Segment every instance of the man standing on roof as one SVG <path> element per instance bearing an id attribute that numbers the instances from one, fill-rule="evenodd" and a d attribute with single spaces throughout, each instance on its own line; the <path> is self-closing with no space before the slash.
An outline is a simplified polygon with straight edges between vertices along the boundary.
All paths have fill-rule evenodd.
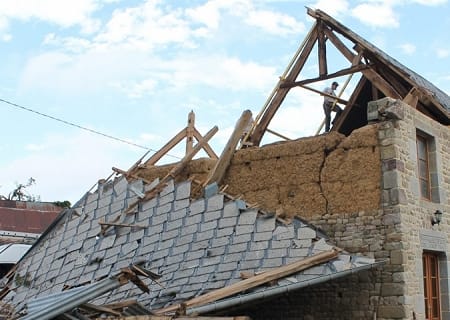
<path id="1" fill-rule="evenodd" d="M 335 91 L 338 87 L 338 83 L 334 81 L 331 86 L 324 89 L 323 93 L 327 94 L 324 97 L 323 107 L 325 115 L 325 132 L 329 132 L 330 128 L 331 116 L 331 111 L 335 111 L 336 113 L 333 123 L 338 119 L 342 112 L 341 108 L 335 104 L 335 99 L 329 96 L 336 96 Z"/>

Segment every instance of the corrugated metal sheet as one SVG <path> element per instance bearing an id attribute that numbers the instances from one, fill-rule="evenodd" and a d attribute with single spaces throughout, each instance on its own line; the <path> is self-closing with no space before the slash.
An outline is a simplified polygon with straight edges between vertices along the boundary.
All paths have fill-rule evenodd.
<path id="1" fill-rule="evenodd" d="M 22 244 L 7 244 L 5 245 L 1 245 L 0 248 L 0 264 L 13 264 L 17 263 L 20 259 L 28 250 L 31 246 L 32 245 Z"/>
<path id="2" fill-rule="evenodd" d="M 45 320 L 50 319 L 69 311 L 95 298 L 120 286 L 121 285 L 117 278 L 111 277 L 86 286 L 80 287 L 34 299 L 26 302 L 28 314 L 20 319 L 27 320 Z"/>

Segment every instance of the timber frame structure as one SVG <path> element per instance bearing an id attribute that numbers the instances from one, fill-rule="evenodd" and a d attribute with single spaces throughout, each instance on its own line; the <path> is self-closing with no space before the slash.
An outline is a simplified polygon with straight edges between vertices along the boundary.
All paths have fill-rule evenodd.
<path id="1" fill-rule="evenodd" d="M 278 82 L 253 124 L 252 128 L 245 138 L 246 143 L 255 146 L 259 146 L 266 131 L 272 132 L 268 126 L 290 90 L 295 87 L 300 87 L 324 95 L 320 92 L 306 85 L 347 75 L 362 74 L 360 79 L 348 101 L 337 99 L 337 103 L 342 103 L 346 105 L 343 114 L 336 122 L 331 130 L 348 135 L 354 130 L 367 124 L 367 102 L 385 97 L 389 97 L 401 100 L 433 119 L 445 125 L 450 125 L 450 102 L 447 95 L 419 75 L 404 66 L 322 11 L 307 8 L 307 13 L 316 20 L 316 21 Z M 345 58 L 349 62 L 349 66 L 333 73 L 328 73 L 327 58 L 327 46 L 330 42 Z M 301 79 L 300 74 L 314 47 L 317 47 L 318 67 L 318 76 L 314 78 Z M 340 39 L 342 37 L 354 45 L 350 48 Z"/>

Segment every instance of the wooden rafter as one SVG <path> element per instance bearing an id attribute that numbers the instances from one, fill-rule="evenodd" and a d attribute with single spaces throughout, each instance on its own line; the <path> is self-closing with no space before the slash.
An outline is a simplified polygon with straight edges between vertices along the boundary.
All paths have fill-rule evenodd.
<path id="1" fill-rule="evenodd" d="M 193 149 L 194 137 L 198 141 L 202 140 L 202 136 L 200 133 L 195 127 L 195 115 L 193 111 L 191 111 L 188 116 L 188 122 L 187 127 L 183 129 L 179 132 L 168 142 L 159 150 L 148 159 L 144 164 L 146 166 L 155 165 L 157 161 L 158 161 L 184 139 L 186 138 L 186 155 L 190 153 Z M 208 156 L 216 160 L 218 157 L 208 143 L 203 146 L 204 151 L 208 154 Z"/>
<path id="2" fill-rule="evenodd" d="M 370 81 L 382 92 L 387 96 L 398 99 L 402 99 L 400 95 L 387 81 L 374 70 L 370 67 L 371 68 L 361 70 L 361 73 Z M 324 29 L 329 39 L 342 54 L 346 57 L 349 62 L 353 63 L 358 56 L 350 51 L 340 39 L 331 31 L 327 29 Z"/>
<path id="3" fill-rule="evenodd" d="M 288 93 L 290 88 L 278 88 L 270 101 L 262 116 L 256 126 L 251 136 L 251 141 L 255 146 L 259 145 L 266 130 L 270 122 Z M 310 33 L 308 38 L 303 49 L 299 54 L 292 67 L 289 71 L 285 79 L 280 80 L 280 83 L 285 80 L 289 82 L 295 80 L 299 74 L 312 50 L 313 47 L 317 40 L 318 31 L 317 30 L 317 26 L 314 26 Z"/>

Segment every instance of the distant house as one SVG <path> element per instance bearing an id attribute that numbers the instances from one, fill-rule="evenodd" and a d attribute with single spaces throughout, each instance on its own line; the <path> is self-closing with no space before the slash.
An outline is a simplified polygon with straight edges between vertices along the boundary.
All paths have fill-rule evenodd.
<path id="1" fill-rule="evenodd" d="M 7 273 L 11 268 L 21 257 L 26 251 L 47 228 L 54 220 L 61 211 L 62 208 L 52 203 L 44 202 L 35 202 L 8 200 L 0 200 L 0 277 Z"/>
<path id="2" fill-rule="evenodd" d="M 239 121 L 229 143 L 219 159 L 192 159 L 192 154 L 206 139 L 200 139 L 179 163 L 163 166 L 138 162 L 128 171 L 116 170 L 120 175 L 99 183 L 96 190 L 87 193 L 71 208 L 64 211 L 21 260 L 0 297 L 10 315 L 27 319 L 89 319 L 146 315 L 144 319 L 174 319 L 181 316 L 235 319 L 380 319 L 425 319 L 442 320 L 450 318 L 449 294 L 450 176 L 450 97 L 420 76 L 402 65 L 320 10 L 307 10 L 316 21 L 285 75 L 281 79 L 255 125 L 245 137 L 246 148 L 235 150 L 234 137 L 241 138 L 244 121 Z M 259 146 L 271 120 L 290 88 L 353 74 L 361 74 L 341 116 L 327 134 Z M 350 66 L 332 73 L 327 70 L 326 45 L 333 45 L 348 61 Z M 314 47 L 319 50 L 318 77 L 306 79 L 298 76 Z"/>

